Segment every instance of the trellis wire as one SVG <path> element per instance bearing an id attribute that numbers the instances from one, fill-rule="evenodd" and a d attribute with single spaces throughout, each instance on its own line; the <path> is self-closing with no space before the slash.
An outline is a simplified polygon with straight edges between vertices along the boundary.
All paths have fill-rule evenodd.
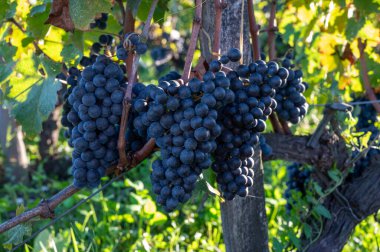
<path id="1" fill-rule="evenodd" d="M 77 208 L 82 205 L 102 191 L 108 187 L 115 181 L 119 179 L 125 175 L 128 171 L 128 170 L 113 178 L 105 184 L 100 188 L 87 197 L 81 200 L 76 204 L 72 207 L 68 209 L 48 223 L 39 229 L 30 236 L 30 237 L 18 244 L 13 248 L 12 248 L 11 252 L 15 251 L 22 246 L 32 240 L 39 234 L 46 229 L 54 224 L 59 220 L 67 215 Z"/>

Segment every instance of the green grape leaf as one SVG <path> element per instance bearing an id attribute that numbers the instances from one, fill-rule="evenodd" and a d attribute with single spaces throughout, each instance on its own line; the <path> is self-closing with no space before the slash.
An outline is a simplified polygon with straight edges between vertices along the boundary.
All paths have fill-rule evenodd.
<path id="1" fill-rule="evenodd" d="M 96 1 L 88 0 L 70 0 L 69 3 L 70 16 L 73 22 L 76 29 L 83 30 L 88 30 L 90 23 L 94 21 L 96 14 L 107 13 L 111 12 L 112 5 L 110 0 L 100 0 Z"/>
<path id="2" fill-rule="evenodd" d="M 14 67 L 16 63 L 16 62 L 13 61 L 13 58 L 17 50 L 17 48 L 8 44 L 3 41 L 4 42 L 0 42 L 0 89 L 4 83 L 12 73 Z"/>
<path id="3" fill-rule="evenodd" d="M 6 236 L 8 240 L 3 244 L 4 248 L 8 249 L 12 249 L 12 246 L 18 244 L 22 242 L 24 236 L 30 236 L 32 233 L 32 228 L 30 222 L 26 222 L 26 223 L 21 224 L 14 227 L 6 232 L 5 235 Z M 25 212 L 25 206 L 21 205 L 17 207 L 16 212 L 16 216 L 17 216 Z"/>
<path id="4" fill-rule="evenodd" d="M 30 55 L 20 60 L 19 60 L 14 69 L 14 76 L 10 78 L 8 91 L 6 95 L 12 106 L 11 113 L 22 126 L 24 131 L 28 134 L 35 135 L 39 133 L 42 129 L 42 122 L 47 119 L 51 112 L 54 108 L 57 101 L 57 91 L 61 88 L 61 84 L 54 78 L 60 71 L 61 65 L 48 59 L 42 55 L 38 57 Z"/>
<path id="5" fill-rule="evenodd" d="M 21 43 L 23 47 L 26 47 L 35 40 L 34 39 L 33 37 L 27 37 L 23 39 L 22 38 Z"/>
<path id="6" fill-rule="evenodd" d="M 280 241 L 276 238 L 274 236 L 273 241 L 273 251 L 278 252 L 284 251 L 284 247 Z"/>
<path id="7" fill-rule="evenodd" d="M 132 12 L 133 16 L 136 16 L 139 6 L 141 2 L 141 0 L 127 0 L 127 5 Z"/>
<path id="8" fill-rule="evenodd" d="M 48 24 L 44 24 L 44 21 L 48 18 L 49 14 L 49 12 L 50 4 L 41 4 L 43 5 L 39 5 L 32 8 L 26 20 L 28 25 L 27 30 L 31 33 L 33 37 L 41 39 L 45 36 L 49 29 L 49 25 Z"/>
<path id="9" fill-rule="evenodd" d="M 160 0 L 157 4 L 153 17 L 154 21 L 160 24 L 162 24 L 164 22 L 164 18 L 165 14 L 168 9 L 168 2 L 170 1 Z M 151 5 L 151 1 L 147 0 L 143 0 L 140 4 L 137 13 L 137 17 L 141 20 L 145 21 L 147 19 L 150 9 Z"/>
<path id="10" fill-rule="evenodd" d="M 361 19 L 357 20 L 354 18 L 350 18 L 347 22 L 345 34 L 347 38 L 347 40 L 352 41 L 356 36 L 361 28 L 364 26 L 365 22 L 364 18 L 359 18 Z"/>
<path id="11" fill-rule="evenodd" d="M 24 236 L 30 236 L 32 233 L 32 228 L 30 223 L 25 223 L 18 225 L 15 227 L 6 232 L 5 234 L 8 240 L 2 245 L 7 249 L 11 249 L 13 245 L 16 245 L 22 242 Z"/>
<path id="12" fill-rule="evenodd" d="M 345 0 L 334 0 L 334 2 L 338 4 L 341 8 L 345 8 L 346 7 L 346 3 Z"/>
<path id="13" fill-rule="evenodd" d="M 379 62 L 374 60 L 373 58 L 368 57 L 367 53 L 366 55 L 366 59 L 368 71 L 368 74 L 371 86 L 375 88 L 376 88 L 380 87 L 380 80 L 378 71 L 377 71 L 379 67 Z"/>
<path id="14" fill-rule="evenodd" d="M 288 234 L 291 241 L 297 248 L 300 248 L 301 244 L 300 240 L 294 233 L 290 231 Z"/>
<path id="15" fill-rule="evenodd" d="M 4 0 L 0 2 L 0 23 L 1 23 L 6 19 L 11 18 L 15 16 L 17 6 L 17 2 L 15 1 L 11 3 L 10 4 L 8 0 Z"/>
<path id="16" fill-rule="evenodd" d="M 73 33 L 68 34 L 68 38 L 66 39 L 65 40 L 65 45 L 62 50 L 60 56 L 62 57 L 63 61 L 70 64 L 71 65 L 77 65 L 83 55 L 84 42 L 83 33 L 82 31 L 76 31 Z"/>
<path id="17" fill-rule="evenodd" d="M 331 219 L 331 215 L 328 209 L 323 206 L 324 205 L 319 204 L 314 207 L 314 211 L 318 214 L 325 217 L 326 218 Z"/>
<path id="18" fill-rule="evenodd" d="M 340 181 L 341 174 L 340 173 L 338 170 L 334 169 L 335 170 L 328 170 L 328 174 L 331 179 L 335 182 L 336 182 L 336 183 Z"/>
<path id="19" fill-rule="evenodd" d="M 365 14 L 371 13 L 374 12 L 378 12 L 380 9 L 380 5 L 378 1 L 376 0 L 353 0 L 355 7 Z"/>
<path id="20" fill-rule="evenodd" d="M 312 229 L 310 225 L 306 223 L 304 223 L 303 226 L 303 230 L 306 237 L 306 238 L 310 239 L 312 234 Z"/>
<path id="21" fill-rule="evenodd" d="M 324 196 L 324 193 L 321 186 L 318 184 L 317 183 L 313 183 L 313 185 L 314 189 L 319 196 Z"/>
<path id="22" fill-rule="evenodd" d="M 72 44 L 67 44 L 69 45 L 65 45 L 65 46 L 61 52 L 61 56 L 62 56 L 64 62 L 71 63 L 74 65 L 76 65 L 78 64 L 80 59 L 83 55 L 82 51 L 76 47 Z"/>

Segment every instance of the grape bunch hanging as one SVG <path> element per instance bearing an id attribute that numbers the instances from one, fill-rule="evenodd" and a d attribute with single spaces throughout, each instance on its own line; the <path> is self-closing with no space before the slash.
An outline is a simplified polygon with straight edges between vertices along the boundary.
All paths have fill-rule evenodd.
<path id="1" fill-rule="evenodd" d="M 369 141 L 373 142 L 380 132 L 379 128 L 376 125 L 378 122 L 377 112 L 371 103 L 366 104 L 362 104 L 359 106 L 358 121 L 355 127 L 356 131 L 365 133 L 370 135 Z M 356 162 L 352 174 L 350 174 L 350 179 L 357 177 L 359 177 L 366 168 L 371 165 L 372 158 L 380 153 L 379 146 L 379 140 L 376 140 L 370 148 L 367 154 Z M 354 102 L 368 102 L 368 99 L 364 98 L 359 98 L 354 100 Z M 357 156 L 360 153 L 357 150 L 353 152 L 353 157 Z M 380 99 L 380 95 L 377 93 L 377 99 Z"/>
<path id="2" fill-rule="evenodd" d="M 287 200 L 286 209 L 288 213 L 292 208 L 292 204 L 293 206 L 295 202 L 292 198 L 292 193 L 298 192 L 301 193 L 301 197 L 304 197 L 306 194 L 306 189 L 311 178 L 311 175 L 312 171 L 303 165 L 298 163 L 294 163 L 286 167 L 287 175 L 287 183 L 286 181 L 287 188 L 285 192 L 285 199 Z"/>
<path id="3" fill-rule="evenodd" d="M 153 161 L 151 179 L 157 202 L 169 213 L 190 199 L 198 179 L 203 170 L 211 167 L 216 174 L 223 197 L 231 201 L 236 195 L 246 197 L 253 185 L 254 169 L 254 146 L 259 143 L 270 153 L 270 148 L 260 134 L 266 129 L 266 119 L 278 108 L 278 104 L 294 98 L 288 95 L 294 85 L 303 85 L 301 76 L 292 74 L 291 67 L 283 63 L 282 67 L 276 62 L 255 61 L 247 65 L 241 64 L 234 70 L 227 72 L 222 71 L 223 67 L 230 62 L 239 62 L 242 54 L 238 49 L 233 48 L 218 60 L 211 61 L 208 70 L 201 79 L 195 78 L 184 84 L 177 72 L 172 72 L 160 78 L 158 86 L 151 84 L 135 83 L 132 89 L 132 105 L 126 131 L 126 151 L 137 152 L 152 137 L 160 151 L 160 157 Z M 69 90 L 66 107 L 69 144 L 74 147 L 73 154 L 73 167 L 74 185 L 78 187 L 96 187 L 100 182 L 100 178 L 105 175 L 107 167 L 118 161 L 117 141 L 125 87 L 125 66 L 111 61 L 112 55 L 124 60 L 131 54 L 141 54 L 146 52 L 147 48 L 137 33 L 129 33 L 118 45 L 112 36 L 102 34 L 92 48 L 92 57 L 96 60 L 81 72 L 73 72 L 75 82 Z M 294 102 L 295 107 L 305 105 Z M 303 89 L 295 89 L 302 95 Z"/>
<path id="4" fill-rule="evenodd" d="M 302 94 L 307 90 L 308 86 L 307 83 L 303 82 L 302 78 L 303 74 L 302 70 L 293 70 L 294 66 L 292 63 L 293 55 L 294 54 L 288 53 L 285 58 L 282 62 L 282 66 L 287 69 L 288 72 L 287 83 L 278 89 L 275 98 L 277 102 L 277 106 L 276 111 L 278 115 L 282 120 L 290 122 L 294 124 L 298 124 L 306 114 L 308 109 L 308 105 L 305 98 Z"/>
<path id="5" fill-rule="evenodd" d="M 133 125 L 139 135 L 144 139 L 155 138 L 157 146 L 160 147 L 161 153 L 160 159 L 155 160 L 152 165 L 151 179 L 154 193 L 157 194 L 157 202 L 164 206 L 165 210 L 172 211 L 181 203 L 186 202 L 190 197 L 200 173 L 212 165 L 211 155 L 217 146 L 215 139 L 221 134 L 221 128 L 216 122 L 218 113 L 216 109 L 233 101 L 234 95 L 229 88 L 229 81 L 224 72 L 217 71 L 204 76 L 203 81 L 195 78 L 190 80 L 186 85 L 182 85 L 177 81 L 171 79 L 177 76 L 172 73 L 159 83 L 158 87 L 154 85 L 149 85 L 145 88 L 138 91 L 137 99 L 133 103 L 133 112 L 137 115 L 133 121 Z"/>
<path id="6" fill-rule="evenodd" d="M 65 110 L 69 109 L 64 125 L 69 127 L 69 145 L 73 147 L 72 159 L 73 165 L 72 171 L 74 178 L 74 186 L 81 187 L 87 186 L 91 188 L 98 186 L 100 182 L 100 178 L 106 175 L 106 169 L 118 159 L 117 146 L 118 126 L 122 112 L 122 103 L 124 95 L 122 88 L 124 85 L 124 74 L 120 67 L 105 56 L 101 55 L 96 58 L 96 62 L 92 65 L 86 67 L 77 78 L 74 85 L 69 88 L 67 102 L 65 106 Z"/>

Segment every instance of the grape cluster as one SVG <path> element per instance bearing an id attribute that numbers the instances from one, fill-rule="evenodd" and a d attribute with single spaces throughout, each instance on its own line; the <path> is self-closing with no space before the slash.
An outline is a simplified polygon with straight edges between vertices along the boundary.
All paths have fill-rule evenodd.
<path id="1" fill-rule="evenodd" d="M 99 41 L 92 44 L 91 50 L 93 54 L 97 54 L 102 53 L 102 49 L 104 50 L 103 53 L 107 52 L 107 50 L 112 49 L 111 46 L 113 45 L 114 39 L 112 35 L 104 34 L 103 34 L 99 36 L 98 40 Z"/>
<path id="2" fill-rule="evenodd" d="M 153 162 L 151 178 L 154 192 L 157 196 L 157 201 L 168 212 L 173 211 L 181 203 L 188 201 L 199 177 L 203 170 L 211 166 L 217 175 L 217 181 L 225 199 L 231 200 L 237 195 L 243 197 L 248 196 L 248 189 L 253 186 L 254 166 L 254 146 L 259 143 L 264 155 L 271 155 L 271 148 L 260 134 L 266 127 L 266 120 L 277 107 L 277 96 L 281 91 L 285 100 L 291 100 L 288 86 L 300 85 L 301 77 L 289 78 L 296 73 L 289 67 L 281 67 L 274 61 L 268 62 L 258 60 L 247 65 L 242 64 L 227 73 L 222 71 L 223 65 L 241 60 L 241 52 L 237 49 L 233 48 L 218 60 L 211 61 L 208 70 L 200 79 L 194 78 L 184 85 L 177 72 L 173 71 L 160 78 L 158 86 L 135 83 L 132 89 L 132 106 L 126 131 L 126 151 L 136 152 L 141 149 L 148 140 L 154 138 L 161 152 L 160 158 Z M 114 37 L 107 35 L 100 35 L 99 42 L 93 43 L 91 55 L 82 73 L 74 67 L 69 70 L 70 77 L 67 81 L 71 85 L 67 97 L 65 124 L 70 129 L 66 135 L 70 137 L 69 144 L 74 147 L 73 162 L 74 185 L 78 187 L 96 187 L 105 173 L 107 167 L 117 160 L 117 137 L 124 93 L 121 89 L 126 87 L 124 75 L 125 69 L 100 53 L 114 50 L 120 60 L 125 60 L 129 53 L 141 54 L 146 52 L 146 44 L 140 41 L 139 34 L 129 32 L 121 44 L 116 47 Z"/>
<path id="3" fill-rule="evenodd" d="M 301 192 L 302 196 L 304 196 L 306 192 L 306 187 L 310 180 L 311 171 L 303 166 L 303 165 L 298 163 L 294 163 L 286 167 L 287 173 L 287 183 L 286 181 L 287 188 L 285 192 L 285 198 L 287 201 L 286 207 L 287 211 L 290 211 L 293 203 L 291 198 L 292 192 L 297 191 L 297 192 Z"/>
<path id="4" fill-rule="evenodd" d="M 74 147 L 72 155 L 73 164 L 74 186 L 81 187 L 87 186 L 91 188 L 99 185 L 101 177 L 105 175 L 107 168 L 118 159 L 117 144 L 118 126 L 122 112 L 122 102 L 124 94 L 122 90 L 124 79 L 123 73 L 118 64 L 113 63 L 110 59 L 103 55 L 97 56 L 96 63 L 85 68 L 77 80 L 77 85 L 73 87 L 71 94 L 67 98 L 68 104 L 72 107 L 67 116 L 67 120 L 71 123 L 72 127 L 69 144 Z"/>
<path id="5" fill-rule="evenodd" d="M 178 72 L 174 71 L 172 71 L 167 74 L 159 78 L 159 83 L 163 81 L 168 81 L 177 80 L 181 78 L 181 76 Z"/>
<path id="6" fill-rule="evenodd" d="M 178 30 L 172 29 L 170 33 L 162 32 L 163 33 L 153 31 L 152 34 L 161 34 L 158 36 L 152 36 L 150 42 L 152 48 L 150 51 L 150 55 L 152 59 L 157 72 L 160 73 L 170 66 L 170 65 L 180 69 L 184 66 L 187 48 L 187 44 L 190 34 L 188 33 L 183 37 Z"/>
<path id="7" fill-rule="evenodd" d="M 136 53 L 141 55 L 146 53 L 148 49 L 148 48 L 147 44 L 142 41 L 139 34 L 131 32 L 124 35 L 124 41 L 117 46 L 116 55 L 119 60 L 126 60 L 129 54 Z"/>
<path id="8" fill-rule="evenodd" d="M 361 104 L 360 107 L 360 111 L 358 115 L 358 121 L 356 125 L 356 127 L 357 131 L 364 132 L 372 132 L 372 136 L 379 132 L 379 129 L 374 124 L 378 121 L 377 116 L 377 112 L 371 103 L 367 103 L 369 104 Z M 359 99 L 355 99 L 354 102 L 365 102 L 369 100 L 365 98 L 361 98 Z M 377 95 L 377 99 L 380 99 L 380 95 Z"/>
<path id="9" fill-rule="evenodd" d="M 161 79 L 158 87 L 154 85 L 148 85 L 145 89 L 137 90 L 138 96 L 133 103 L 133 109 L 138 115 L 133 122 L 134 127 L 142 138 L 155 138 L 157 146 L 161 148 L 161 158 L 153 162 L 151 178 L 154 192 L 157 196 L 157 202 L 163 206 L 165 210 L 169 212 L 175 209 L 180 203 L 184 203 L 190 198 L 196 182 L 203 169 L 210 167 L 212 163 L 211 154 L 216 148 L 216 138 L 221 134 L 221 128 L 216 122 L 218 114 L 216 109 L 233 101 L 234 97 L 233 93 L 229 88 L 230 83 L 224 72 L 217 71 L 205 73 L 202 81 L 196 78 L 191 79 L 186 85 L 182 85 L 177 81 L 171 79 L 179 76 L 174 71 Z M 133 88 L 140 89 L 139 85 Z"/>
<path id="10" fill-rule="evenodd" d="M 73 67 L 71 67 L 68 71 L 69 76 L 67 78 L 65 74 L 61 73 L 57 75 L 57 78 L 63 80 L 67 82 L 68 87 L 64 95 L 64 98 L 65 102 L 63 106 L 63 112 L 61 120 L 61 124 L 65 127 L 67 127 L 67 130 L 65 130 L 64 134 L 66 138 L 70 138 L 71 134 L 72 134 L 73 124 L 69 121 L 73 118 L 78 116 L 77 115 L 72 106 L 67 100 L 68 98 L 71 94 L 73 90 L 77 85 L 79 81 L 81 73 L 77 68 Z M 69 142 L 69 146 L 73 147 L 71 142 Z M 70 113 L 70 120 L 68 117 Z"/>
<path id="11" fill-rule="evenodd" d="M 375 125 L 378 121 L 377 116 L 377 112 L 372 104 L 360 104 L 360 110 L 358 114 L 358 121 L 356 125 L 356 129 L 358 132 L 371 133 L 370 140 L 372 142 L 379 133 L 380 132 L 379 128 Z M 380 150 L 378 149 L 379 145 L 379 141 L 377 141 L 370 149 L 366 155 L 358 160 L 355 164 L 353 172 L 350 177 L 352 178 L 359 177 L 365 169 L 367 167 L 371 165 L 372 157 L 380 154 Z M 353 100 L 356 102 L 367 101 L 369 99 L 363 98 Z M 360 153 L 358 151 L 354 151 L 353 156 L 354 157 Z M 380 99 L 380 95 L 377 95 L 377 99 Z"/>
<path id="12" fill-rule="evenodd" d="M 90 28 L 93 29 L 98 28 L 102 30 L 106 29 L 107 27 L 108 13 L 101 13 L 101 16 L 99 18 L 95 18 L 95 21 L 92 23 L 90 23 Z"/>
<path id="13" fill-rule="evenodd" d="M 272 154 L 272 150 L 271 146 L 266 143 L 266 140 L 264 136 L 262 135 L 260 135 L 259 138 L 260 146 L 262 153 L 263 156 L 271 156 Z"/>
<path id="14" fill-rule="evenodd" d="M 277 103 L 273 98 L 276 92 L 275 90 L 285 85 L 288 74 L 287 69 L 278 66 L 276 62 L 266 62 L 259 60 L 248 65 L 239 65 L 235 71 L 230 71 L 227 75 L 230 83 L 230 87 L 234 94 L 234 102 L 221 108 L 218 114 L 218 122 L 222 127 L 222 134 L 217 140 L 218 144 L 214 155 L 215 159 L 212 168 L 217 174 L 217 181 L 225 199 L 231 200 L 237 195 L 244 197 L 248 195 L 248 188 L 253 186 L 254 166 L 254 160 L 252 159 L 254 152 L 254 147 L 259 141 L 259 134 L 265 130 L 266 126 L 265 122 L 269 116 L 276 107 Z M 220 68 L 222 64 L 226 64 L 230 61 L 235 62 L 239 61 L 241 57 L 241 52 L 234 48 L 229 50 L 226 56 L 222 56 L 219 61 L 214 61 L 210 62 L 210 69 L 212 70 Z"/>
<path id="15" fill-rule="evenodd" d="M 275 98 L 277 102 L 277 106 L 276 111 L 279 117 L 284 120 L 296 124 L 300 122 L 302 118 L 306 115 L 308 108 L 308 104 L 306 103 L 306 99 L 303 94 L 309 86 L 301 80 L 303 75 L 302 70 L 291 70 L 294 66 L 291 61 L 294 55 L 288 53 L 282 63 L 282 66 L 287 69 L 287 75 L 288 75 L 286 83 L 282 86 L 278 88 L 276 93 Z M 284 73 L 285 76 L 285 70 Z"/>
<path id="16" fill-rule="evenodd" d="M 172 50 L 171 52 L 170 48 L 166 48 L 161 46 L 157 46 L 157 47 L 152 48 L 150 54 L 151 57 L 154 62 L 157 72 L 160 72 L 164 70 L 166 66 L 166 63 L 169 62 L 172 57 L 171 56 Z"/>

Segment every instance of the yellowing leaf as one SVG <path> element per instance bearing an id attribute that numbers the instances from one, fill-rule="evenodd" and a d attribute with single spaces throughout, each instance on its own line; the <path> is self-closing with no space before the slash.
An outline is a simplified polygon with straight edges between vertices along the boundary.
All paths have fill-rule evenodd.
<path id="1" fill-rule="evenodd" d="M 40 46 L 43 51 L 48 57 L 57 62 L 61 62 L 62 60 L 61 52 L 63 48 L 63 37 L 65 34 L 64 30 L 53 26 L 50 26 L 49 30 L 46 35 L 44 39 L 43 44 L 40 44 Z"/>
<path id="2" fill-rule="evenodd" d="M 144 205 L 144 209 L 143 207 L 145 213 L 150 214 L 154 214 L 152 213 L 156 212 L 156 206 L 154 202 L 152 200 L 148 199 L 145 203 Z"/>
<path id="3" fill-rule="evenodd" d="M 160 212 L 155 212 L 153 218 L 150 219 L 149 224 L 152 225 L 159 225 L 161 223 L 165 223 L 163 222 L 167 221 L 167 216 L 163 214 Z"/>
<path id="4" fill-rule="evenodd" d="M 326 35 L 321 36 L 320 40 L 318 45 L 319 49 L 320 52 L 325 55 L 330 55 L 334 53 L 335 51 L 336 40 L 334 36 L 328 35 L 324 34 Z"/>
<path id="5" fill-rule="evenodd" d="M 19 205 L 16 210 L 16 216 L 17 216 L 25 212 L 25 208 L 24 205 Z"/>

